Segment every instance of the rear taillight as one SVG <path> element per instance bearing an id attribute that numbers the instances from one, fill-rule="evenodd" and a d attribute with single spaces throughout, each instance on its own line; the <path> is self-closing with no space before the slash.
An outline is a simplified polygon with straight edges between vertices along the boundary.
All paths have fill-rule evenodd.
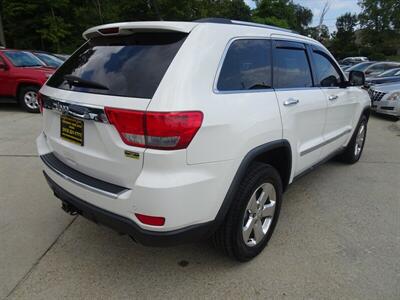
<path id="1" fill-rule="evenodd" d="M 148 112 L 128 110 L 106 107 L 105 109 L 109 122 L 115 126 L 125 144 L 134 146 L 165 150 L 175 150 L 187 148 L 190 143 L 202 124 L 203 117 L 203 113 L 199 111 L 177 112 Z"/>
<path id="2" fill-rule="evenodd" d="M 44 107 L 43 101 L 43 97 L 41 93 L 39 91 L 37 95 L 37 100 L 40 112 L 41 113 L 43 113 L 43 105 Z"/>

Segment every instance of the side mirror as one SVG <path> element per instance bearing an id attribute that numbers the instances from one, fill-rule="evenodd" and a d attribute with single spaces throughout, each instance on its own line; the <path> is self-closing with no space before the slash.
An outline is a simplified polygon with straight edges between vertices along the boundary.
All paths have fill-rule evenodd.
<path id="1" fill-rule="evenodd" d="M 0 63 L 0 70 L 4 70 L 4 71 L 8 70 L 8 66 L 5 64 L 1 62 Z"/>
<path id="2" fill-rule="evenodd" d="M 365 75 L 363 72 L 359 71 L 350 71 L 349 76 L 349 82 L 351 86 L 363 86 L 365 83 Z"/>

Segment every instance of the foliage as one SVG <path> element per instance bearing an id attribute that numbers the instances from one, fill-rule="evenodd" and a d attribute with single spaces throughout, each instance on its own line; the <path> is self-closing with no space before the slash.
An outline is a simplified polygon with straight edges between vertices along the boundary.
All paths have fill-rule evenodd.
<path id="1" fill-rule="evenodd" d="M 256 0 L 256 8 L 253 14 L 253 20 L 257 22 L 292 29 L 302 34 L 306 33 L 307 26 L 311 23 L 313 15 L 311 10 L 300 5 L 296 4 L 291 0 Z"/>
<path id="2" fill-rule="evenodd" d="M 307 35 L 325 44 L 328 43 L 330 38 L 329 29 L 326 25 L 322 25 L 321 28 L 318 28 L 318 26 L 312 27 L 308 27 L 306 30 L 306 35 Z"/>
<path id="3" fill-rule="evenodd" d="M 363 10 L 359 17 L 360 23 L 362 29 L 362 38 L 365 45 L 364 50 L 373 54 L 375 52 L 379 52 L 385 55 L 395 55 L 396 51 L 400 49 L 400 2 L 397 0 L 361 0 L 359 3 Z"/>
<path id="4" fill-rule="evenodd" d="M 343 58 L 347 56 L 355 56 L 359 55 L 358 51 L 358 47 L 356 44 L 356 38 L 355 29 L 357 25 L 358 21 L 358 17 L 354 14 L 347 13 L 339 17 L 338 17 L 336 22 L 337 32 L 332 33 L 332 41 L 330 46 L 330 50 L 335 53 L 338 58 Z"/>
<path id="5" fill-rule="evenodd" d="M 7 46 L 22 49 L 37 49 L 70 53 L 83 42 L 81 35 L 87 28 L 106 23 L 128 21 L 153 20 L 192 20 L 207 17 L 222 17 L 247 21 L 251 21 L 251 9 L 241 0 L 160 0 L 156 1 L 136 0 L 51 0 L 0 0 L 0 13 L 2 13 Z"/>
<path id="6" fill-rule="evenodd" d="M 363 12 L 358 16 L 348 13 L 339 17 L 336 23 L 337 31 L 330 35 L 328 28 L 324 25 L 319 28 L 310 26 L 313 16 L 310 9 L 295 3 L 291 0 L 255 0 L 256 9 L 251 10 L 243 0 L 79 0 L 0 0 L 0 11 L 3 21 L 7 46 L 22 49 L 37 49 L 58 52 L 70 53 L 83 42 L 82 34 L 87 28 L 106 23 L 128 21 L 151 20 L 177 20 L 188 21 L 208 17 L 220 17 L 268 24 L 291 29 L 319 40 L 327 46 L 337 57 L 342 58 L 346 56 L 363 55 L 373 58 L 400 55 L 400 0 L 357 0 Z"/>

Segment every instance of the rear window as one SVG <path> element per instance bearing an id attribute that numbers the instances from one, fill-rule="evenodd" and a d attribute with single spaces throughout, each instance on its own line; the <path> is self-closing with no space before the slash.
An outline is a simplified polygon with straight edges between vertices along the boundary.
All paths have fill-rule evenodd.
<path id="1" fill-rule="evenodd" d="M 127 36 L 93 38 L 86 43 L 71 56 L 56 72 L 46 84 L 52 87 L 74 91 L 139 98 L 152 98 L 159 84 L 176 54 L 184 41 L 187 35 L 183 33 L 138 33 Z M 77 79 L 80 84 L 75 84 L 71 78 Z"/>

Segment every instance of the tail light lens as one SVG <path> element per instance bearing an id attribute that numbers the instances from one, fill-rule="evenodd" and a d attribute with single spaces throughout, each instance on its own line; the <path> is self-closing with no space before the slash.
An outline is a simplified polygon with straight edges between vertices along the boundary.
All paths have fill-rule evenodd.
<path id="1" fill-rule="evenodd" d="M 44 104 L 43 101 L 43 97 L 41 93 L 39 91 L 37 95 L 37 100 L 39 108 L 40 113 L 43 113 L 43 108 Z"/>
<path id="2" fill-rule="evenodd" d="M 125 143 L 129 145 L 154 149 L 169 150 L 186 149 L 201 126 L 203 118 L 203 113 L 199 111 L 177 112 L 148 112 L 128 110 L 106 107 L 105 110 L 110 123 L 114 125 Z"/>

